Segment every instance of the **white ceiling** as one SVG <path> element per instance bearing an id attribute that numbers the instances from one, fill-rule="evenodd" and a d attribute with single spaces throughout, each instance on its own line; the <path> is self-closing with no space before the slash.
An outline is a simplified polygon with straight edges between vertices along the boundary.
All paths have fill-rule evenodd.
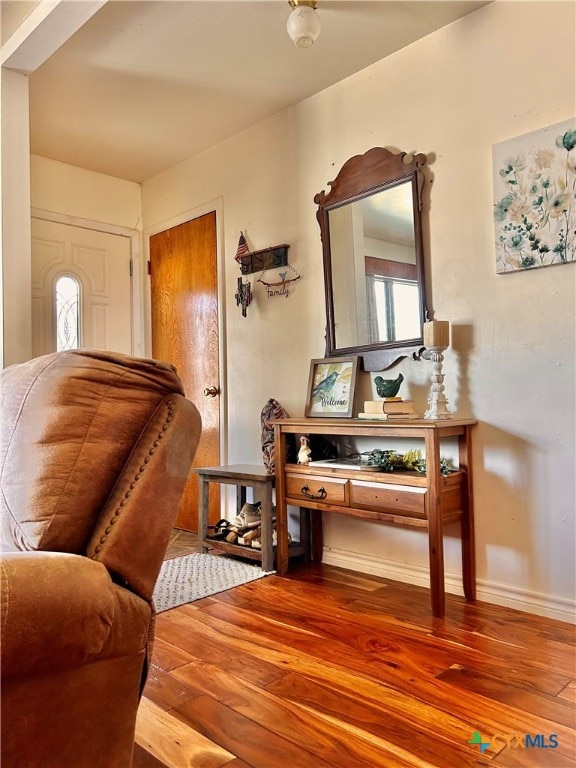
<path id="1" fill-rule="evenodd" d="M 318 10 L 323 30 L 312 49 L 296 49 L 284 29 L 290 10 L 287 0 L 166 0 L 146 2 L 111 0 L 30 77 L 31 149 L 32 153 L 139 183 L 195 155 L 262 120 L 318 92 L 486 4 L 486 2 L 435 1 L 319 0 Z"/>

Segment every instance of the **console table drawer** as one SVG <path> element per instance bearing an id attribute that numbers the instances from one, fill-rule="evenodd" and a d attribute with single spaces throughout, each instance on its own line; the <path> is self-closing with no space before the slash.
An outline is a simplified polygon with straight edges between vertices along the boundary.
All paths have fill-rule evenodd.
<path id="1" fill-rule="evenodd" d="M 304 502 L 314 500 L 312 501 L 323 502 L 340 505 L 348 505 L 348 485 L 349 483 L 347 479 L 329 478 L 317 476 L 294 474 L 286 473 L 286 496 L 292 499 L 296 499 Z"/>
<path id="2" fill-rule="evenodd" d="M 395 514 L 404 513 L 413 517 L 426 518 L 426 487 L 411 487 L 386 483 L 376 483 L 357 481 L 350 481 L 350 506 Z"/>

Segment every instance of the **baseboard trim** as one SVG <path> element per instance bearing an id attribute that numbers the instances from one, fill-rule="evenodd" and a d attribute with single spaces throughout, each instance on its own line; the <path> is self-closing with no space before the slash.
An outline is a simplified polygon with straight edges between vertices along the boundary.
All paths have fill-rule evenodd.
<path id="1" fill-rule="evenodd" d="M 485 580 L 477 579 L 477 599 L 483 601 L 574 624 L 576 620 L 576 601 L 526 590 Z M 323 563 L 429 588 L 429 574 L 427 568 L 391 560 L 329 547 L 323 549 Z M 446 591 L 453 594 L 463 595 L 460 574 L 446 573 L 445 578 Z"/>

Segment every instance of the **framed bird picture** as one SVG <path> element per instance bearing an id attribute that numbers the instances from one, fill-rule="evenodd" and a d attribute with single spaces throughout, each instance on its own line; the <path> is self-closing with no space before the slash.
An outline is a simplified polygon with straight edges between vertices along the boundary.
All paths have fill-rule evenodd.
<path id="1" fill-rule="evenodd" d="M 358 365 L 358 357 L 336 357 L 324 359 L 311 360 L 305 417 L 322 417 L 341 418 L 352 417 Z"/>

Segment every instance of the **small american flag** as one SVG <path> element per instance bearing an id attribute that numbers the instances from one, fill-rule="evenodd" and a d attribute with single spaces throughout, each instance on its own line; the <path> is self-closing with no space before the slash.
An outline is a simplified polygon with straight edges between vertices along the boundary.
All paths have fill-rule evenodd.
<path id="1" fill-rule="evenodd" d="M 235 258 L 238 263 L 241 263 L 241 258 L 249 253 L 249 249 L 245 237 L 241 231 Z"/>

